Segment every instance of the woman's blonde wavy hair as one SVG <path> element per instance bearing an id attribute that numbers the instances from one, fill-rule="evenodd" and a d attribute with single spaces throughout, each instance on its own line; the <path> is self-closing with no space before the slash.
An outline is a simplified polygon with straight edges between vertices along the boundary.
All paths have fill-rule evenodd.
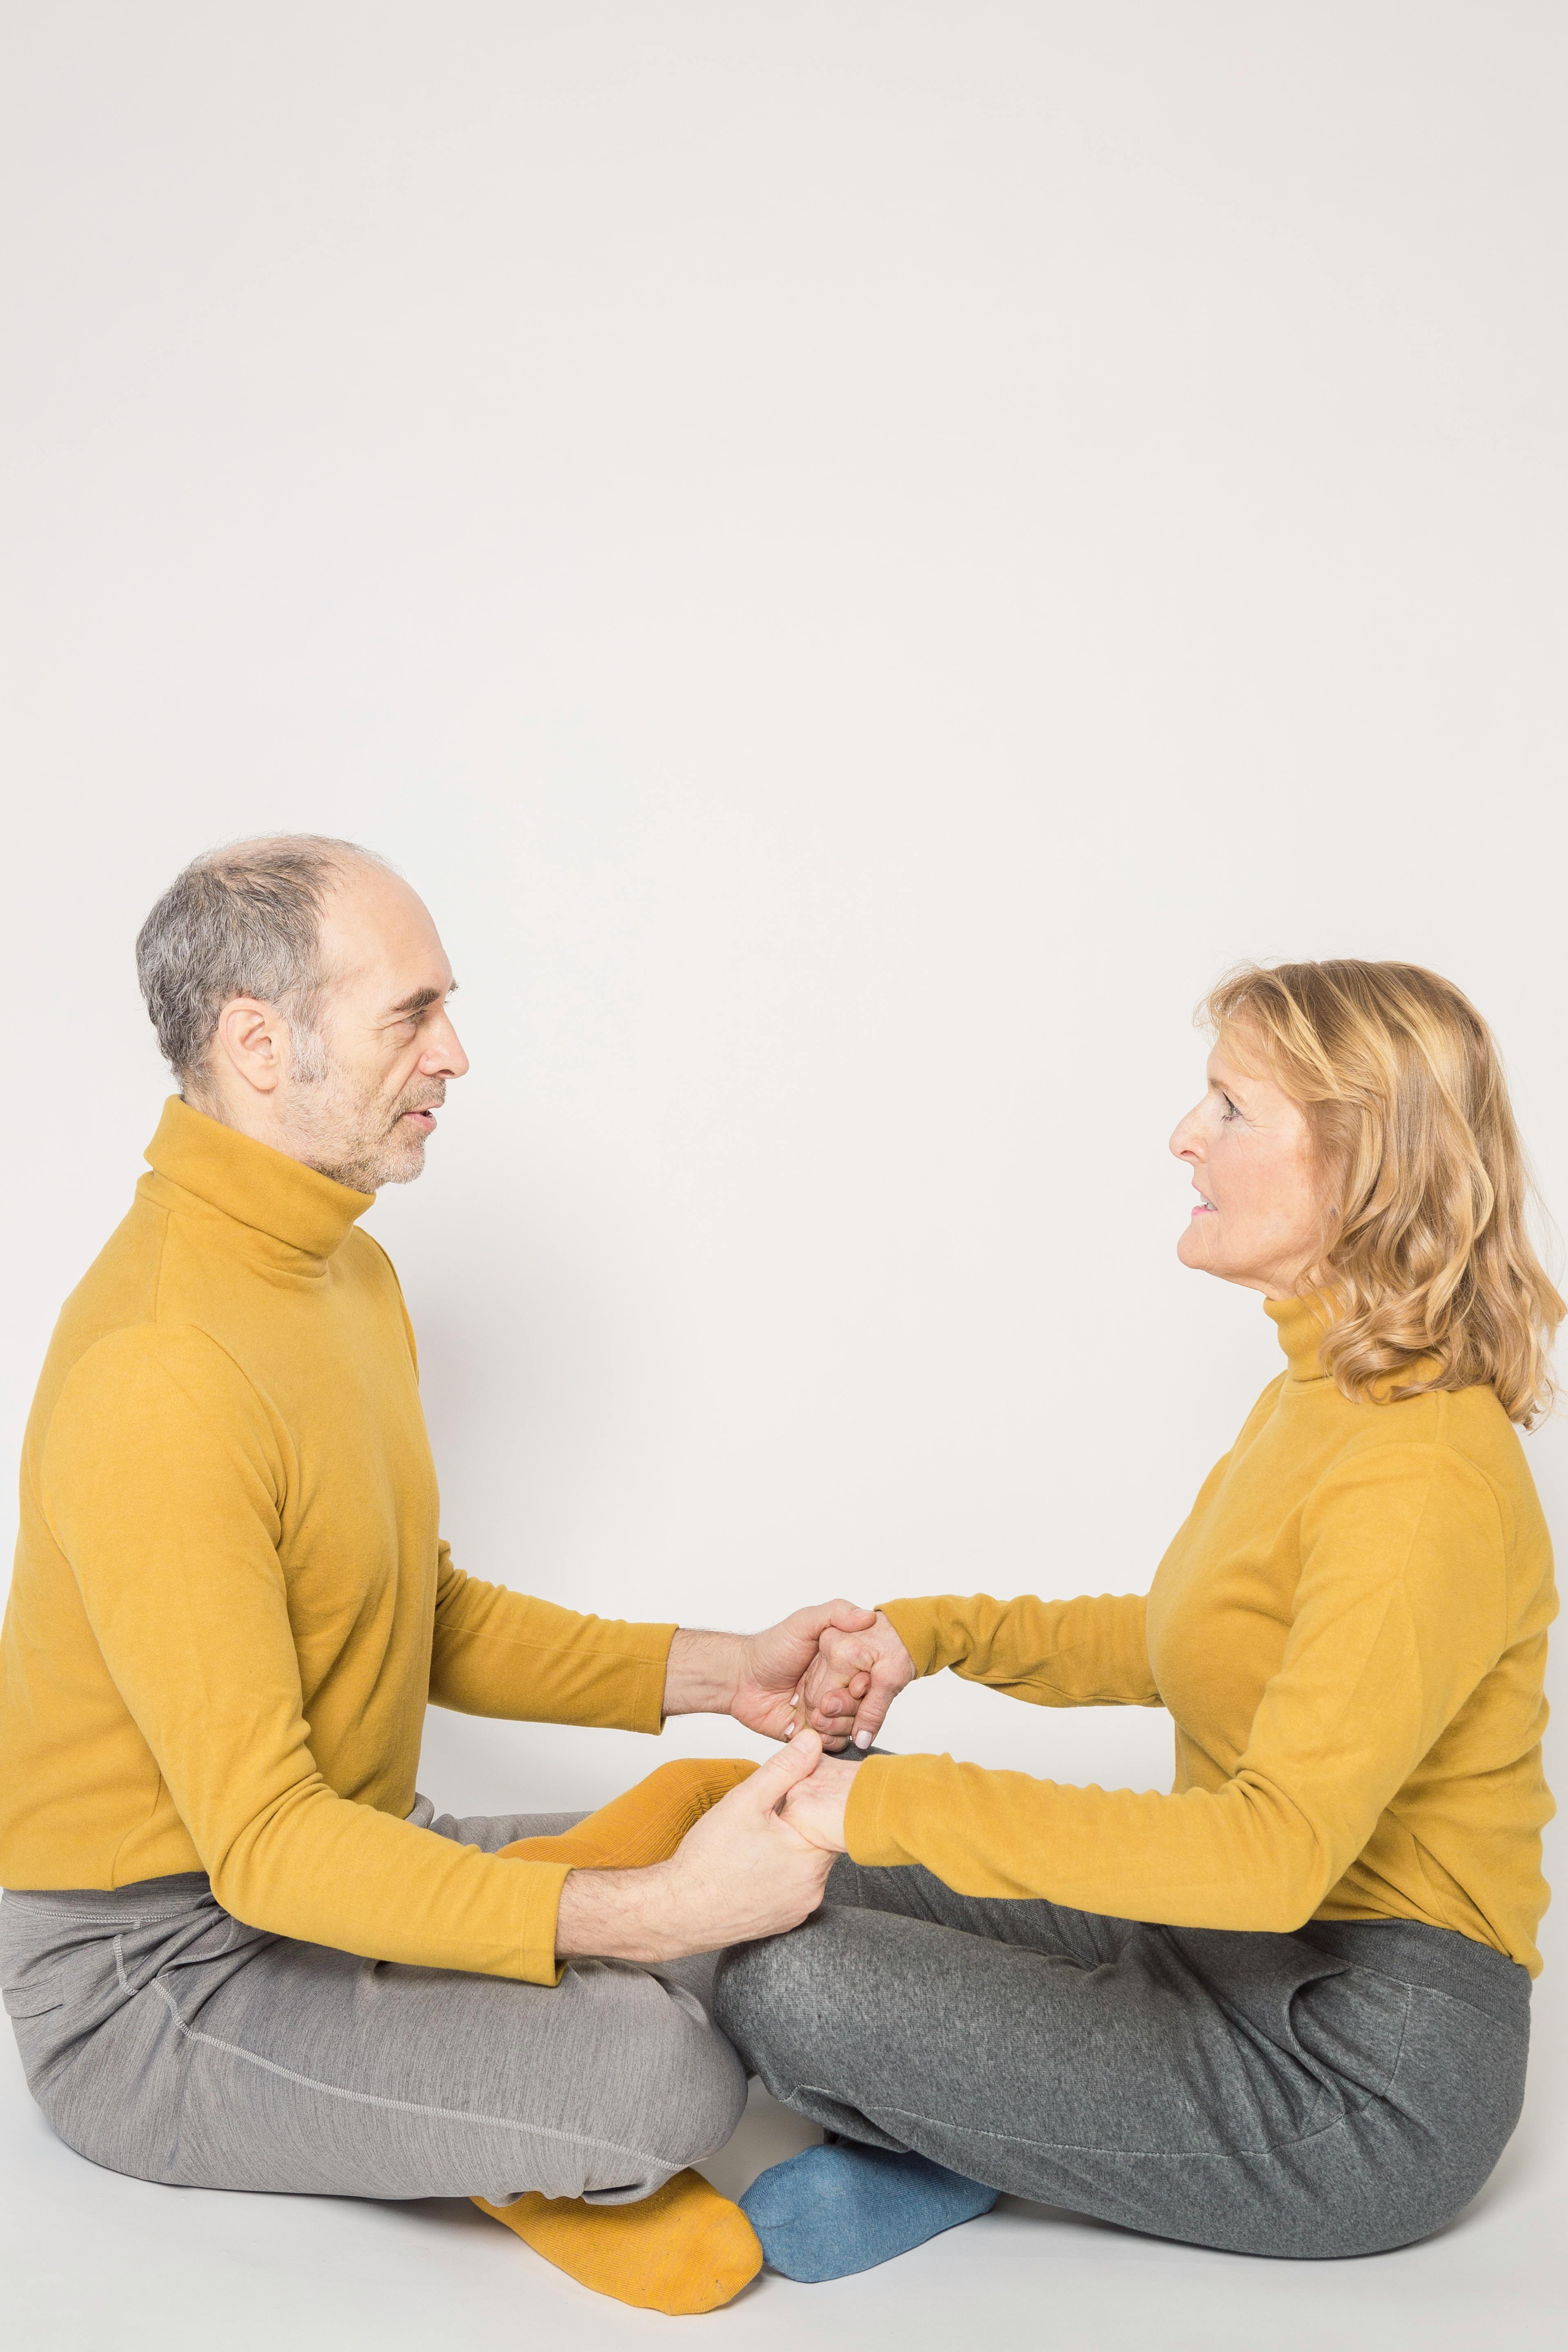
<path id="1" fill-rule="evenodd" d="M 1555 1394 L 1549 1364 L 1552 1335 L 1568 1310 L 1543 1267 L 1527 1229 L 1533 1192 L 1498 1054 L 1487 1025 L 1458 989 L 1431 971 L 1403 963 L 1338 960 L 1237 968 L 1207 995 L 1197 1016 L 1243 1067 L 1261 1068 L 1303 1108 L 1329 1198 L 1321 1263 L 1333 1318 L 1319 1352 L 1324 1368 L 1345 1396 L 1360 1402 L 1490 1383 L 1512 1421 L 1531 1428 L 1551 1411 Z"/>

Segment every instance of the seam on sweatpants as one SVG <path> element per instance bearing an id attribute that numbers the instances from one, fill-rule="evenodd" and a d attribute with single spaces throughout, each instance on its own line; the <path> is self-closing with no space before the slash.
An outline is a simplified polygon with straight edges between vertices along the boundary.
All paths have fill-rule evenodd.
<path id="1" fill-rule="evenodd" d="M 161 1995 L 179 2032 L 189 2040 L 329 2096 L 386 2109 L 512 2131 L 598 2149 L 659 2169 L 667 2168 L 668 2158 L 583 2133 L 570 2132 L 535 2123 L 399 2099 L 331 2084 L 267 2059 L 224 2040 L 189 2026 L 182 2017 L 167 1987 L 155 1977 L 152 1988 Z"/>
<path id="2" fill-rule="evenodd" d="M 938 2119 L 913 2110 L 879 2105 L 879 2113 L 946 2132 L 959 2130 L 963 2135 L 1032 2149 L 1128 2161 L 1239 2161 L 1275 2158 L 1310 2140 L 1344 2128 L 1352 2117 L 1344 2112 L 1317 2130 L 1300 2133 L 1296 2138 L 1251 2148 L 1215 2151 L 1140 2149 L 1105 2145 L 1060 2142 L 1026 2135 L 996 2131 L 971 2124 L 956 2125 L 950 2119 Z M 830 2091 L 805 2084 L 796 2090 L 824 2099 L 841 2108 L 845 2103 Z"/>
<path id="3" fill-rule="evenodd" d="M 1399 2074 L 1409 2032 L 1414 2010 L 1415 1988 L 1406 1983 L 1405 1987 L 1405 2003 L 1398 2044 L 1393 2063 L 1380 2090 L 1362 2105 L 1364 2106 L 1372 2104 L 1372 2097 L 1386 2099 Z"/>
<path id="4" fill-rule="evenodd" d="M 147 1923 L 144 1916 L 106 1915 L 64 1906 L 39 1906 L 41 1915 L 49 1918 L 69 1918 L 99 1924 L 104 1927 L 136 1927 Z M 178 1916 L 174 1912 L 168 1916 Z"/>
<path id="5" fill-rule="evenodd" d="M 1369 1969 L 1368 1973 L 1377 1975 L 1384 1981 L 1397 1985 L 1407 1995 L 1406 2031 L 1415 1994 L 1419 1993 L 1460 2008 L 1470 2015 L 1482 2018 L 1515 2038 L 1526 2042 L 1530 2039 L 1528 2011 L 1523 2024 L 1515 2025 L 1478 2003 L 1441 1988 L 1425 1984 L 1414 1984 L 1410 1980 L 1388 1976 L 1382 1970 Z M 1363 1964 L 1357 1962 L 1350 1965 L 1361 1968 Z M 1404 2032 L 1400 2043 L 1403 2050 Z"/>

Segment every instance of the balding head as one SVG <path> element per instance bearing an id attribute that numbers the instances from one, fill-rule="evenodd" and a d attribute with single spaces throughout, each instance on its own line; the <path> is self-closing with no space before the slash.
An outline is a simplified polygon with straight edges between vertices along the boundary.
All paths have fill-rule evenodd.
<path id="1" fill-rule="evenodd" d="M 149 915 L 137 941 L 138 976 L 162 1047 L 192 1106 L 360 1190 L 417 1176 L 447 1080 L 468 1067 L 445 1007 L 454 982 L 440 941 L 425 905 L 376 854 L 350 842 L 319 835 L 282 835 L 241 842 L 203 855 L 184 870 Z"/>
<path id="2" fill-rule="evenodd" d="M 205 853 L 191 862 L 159 899 L 141 929 L 136 947 L 139 981 L 162 1050 L 185 1091 L 201 1094 L 221 1012 L 231 999 L 249 996 L 274 1005 L 289 1019 L 300 1076 L 311 1061 L 321 977 L 321 929 L 326 899 L 353 868 L 389 871 L 376 854 L 351 842 L 309 834 L 244 840 Z"/>

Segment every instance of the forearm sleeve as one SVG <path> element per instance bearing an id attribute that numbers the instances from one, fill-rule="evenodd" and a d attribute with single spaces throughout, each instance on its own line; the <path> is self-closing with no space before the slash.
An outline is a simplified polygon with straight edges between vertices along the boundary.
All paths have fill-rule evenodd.
<path id="1" fill-rule="evenodd" d="M 1046 1898 L 1077 1909 L 1184 1926 L 1290 1933 L 1309 1919 L 1369 1840 L 1381 1813 L 1500 1654 L 1505 1553 L 1497 1501 L 1479 1471 L 1440 1446 L 1383 1444 L 1334 1468 L 1303 1509 L 1301 1574 L 1282 1664 L 1263 1692 L 1245 1752 L 1222 1787 L 1166 1795 L 1068 1786 L 932 1756 L 869 1759 L 858 1769 L 846 1819 L 849 1850 L 858 1863 L 887 1866 L 919 1862 L 963 1894 Z"/>
<path id="2" fill-rule="evenodd" d="M 1060 1706 L 1118 1704 L 1156 1706 L 1161 1703 L 1148 1660 L 1143 1595 L 1089 1596 L 1065 1601 L 1045 1601 L 1028 1595 L 1003 1601 L 984 1594 L 900 1600 L 882 1605 L 921 1675 L 946 1669 L 1031 1703 Z"/>
<path id="3" fill-rule="evenodd" d="M 310 1749 L 279 1548 L 289 1443 L 254 1390 L 220 1347 L 196 1330 L 162 1328 L 116 1333 L 88 1352 L 69 1376 L 53 1417 L 42 1465 L 43 1499 L 54 1537 L 70 1564 L 108 1669 L 165 1782 L 222 1905 L 250 1926 L 378 1958 L 453 1968 L 542 1983 L 556 1981 L 555 1923 L 564 1864 L 501 1861 L 340 1796 L 324 1782 Z"/>
<path id="4" fill-rule="evenodd" d="M 452 1565 L 447 1545 L 441 1544 L 429 1695 L 433 1703 L 459 1712 L 519 1720 L 611 1727 L 657 1734 L 663 1728 L 663 1690 L 675 1624 L 630 1622 L 585 1615 L 465 1575 Z"/>

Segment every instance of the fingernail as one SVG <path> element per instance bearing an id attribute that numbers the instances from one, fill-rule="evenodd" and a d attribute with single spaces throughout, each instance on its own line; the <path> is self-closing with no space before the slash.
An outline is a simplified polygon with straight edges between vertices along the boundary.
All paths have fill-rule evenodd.
<path id="1" fill-rule="evenodd" d="M 873 1735 L 868 1732 L 858 1732 L 855 1737 L 855 1745 L 863 1751 L 870 1747 Z"/>

